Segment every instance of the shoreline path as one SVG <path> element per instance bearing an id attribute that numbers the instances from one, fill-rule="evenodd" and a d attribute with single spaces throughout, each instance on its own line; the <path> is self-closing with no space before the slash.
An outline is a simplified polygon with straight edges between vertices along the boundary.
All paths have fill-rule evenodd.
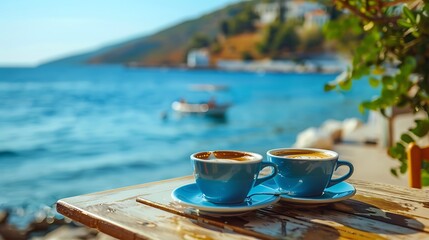
<path id="1" fill-rule="evenodd" d="M 390 157 L 387 153 L 387 149 L 376 145 L 354 144 L 338 143 L 340 144 L 335 144 L 333 150 L 339 152 L 340 158 L 351 162 L 354 166 L 355 170 L 351 178 L 355 179 L 378 182 L 401 186 L 408 186 L 406 174 L 396 177 L 390 173 L 390 168 L 398 166 L 399 161 Z M 338 172 L 342 172 L 340 168 Z"/>

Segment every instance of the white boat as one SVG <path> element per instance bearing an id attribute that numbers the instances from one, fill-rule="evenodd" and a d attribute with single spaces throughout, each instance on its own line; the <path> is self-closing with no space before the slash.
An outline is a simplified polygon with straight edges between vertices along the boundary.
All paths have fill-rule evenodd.
<path id="1" fill-rule="evenodd" d="M 228 86 L 224 85 L 205 84 L 204 84 L 194 84 L 190 86 L 191 88 L 191 90 L 198 91 L 205 91 L 209 92 L 218 91 L 224 91 L 228 90 Z"/>
<path id="2" fill-rule="evenodd" d="M 192 114 L 201 114 L 209 116 L 215 116 L 220 117 L 225 115 L 226 111 L 229 107 L 231 105 L 227 104 L 217 104 L 213 105 L 208 103 L 191 103 L 176 101 L 175 100 L 172 104 L 172 109 L 177 112 L 181 113 Z"/>

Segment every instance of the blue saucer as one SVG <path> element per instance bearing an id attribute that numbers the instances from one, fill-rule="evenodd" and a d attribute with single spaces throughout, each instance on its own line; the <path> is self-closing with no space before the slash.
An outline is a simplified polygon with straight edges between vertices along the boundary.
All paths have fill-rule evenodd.
<path id="1" fill-rule="evenodd" d="M 183 205 L 187 206 L 207 212 L 212 213 L 237 213 L 246 212 L 266 207 L 279 201 L 280 196 L 266 195 L 257 195 L 251 196 L 249 200 L 244 201 L 243 203 L 233 204 L 217 204 L 207 201 L 196 184 L 192 182 L 192 184 L 185 185 L 177 188 L 173 191 L 171 195 L 174 201 L 176 201 Z M 249 194 L 263 192 L 271 192 L 272 188 L 260 185 L 253 188 Z"/>
<path id="2" fill-rule="evenodd" d="M 311 197 L 298 197 L 286 195 L 285 194 L 281 195 L 281 201 L 300 204 L 324 204 L 336 202 L 348 199 L 355 195 L 356 191 L 353 185 L 346 182 L 341 182 L 326 189 L 321 196 Z M 272 189 L 272 191 L 277 191 L 277 186 L 274 180 L 270 180 L 262 184 Z"/>

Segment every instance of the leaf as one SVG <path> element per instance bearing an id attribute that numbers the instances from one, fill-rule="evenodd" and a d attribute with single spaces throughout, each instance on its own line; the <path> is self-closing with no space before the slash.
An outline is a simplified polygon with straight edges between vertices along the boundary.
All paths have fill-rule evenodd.
<path id="1" fill-rule="evenodd" d="M 335 89 L 337 85 L 332 83 L 327 83 L 329 84 L 325 84 L 324 87 L 324 91 L 330 91 Z"/>
<path id="2" fill-rule="evenodd" d="M 422 171 L 422 176 L 421 174 L 422 181 L 422 185 L 425 186 L 429 186 L 429 173 L 428 173 L 424 171 Z"/>
<path id="3" fill-rule="evenodd" d="M 405 150 L 405 146 L 398 142 L 395 146 L 390 147 L 388 151 L 388 154 L 394 158 L 401 159 L 406 156 Z"/>
<path id="4" fill-rule="evenodd" d="M 391 168 L 390 171 L 392 174 L 393 175 L 396 177 L 398 177 L 397 169 Z"/>
<path id="5" fill-rule="evenodd" d="M 376 66 L 373 70 L 372 73 L 378 75 L 380 75 L 384 73 L 385 72 L 385 68 L 380 66 Z M 396 39 L 395 40 L 396 42 Z"/>
<path id="6" fill-rule="evenodd" d="M 426 160 L 429 160 L 429 159 L 424 159 L 427 161 L 423 161 L 422 164 L 422 169 L 428 173 L 429 173 L 429 162 Z"/>
<path id="7" fill-rule="evenodd" d="M 403 163 L 402 163 L 400 167 L 400 173 L 402 174 L 406 173 L 407 169 L 407 164 Z"/>
<path id="8" fill-rule="evenodd" d="M 363 108 L 371 110 L 376 110 L 378 109 L 378 105 L 377 102 L 373 101 L 365 101 L 360 104 L 362 107 Z"/>
<path id="9" fill-rule="evenodd" d="M 395 79 L 393 77 L 389 76 L 383 76 L 382 79 L 382 84 L 387 87 L 389 88 L 395 83 Z"/>
<path id="10" fill-rule="evenodd" d="M 350 79 L 346 79 L 345 81 L 341 81 L 339 84 L 340 88 L 343 90 L 350 90 L 352 86 L 352 80 Z"/>
<path id="11" fill-rule="evenodd" d="M 388 150 L 388 154 L 392 157 L 395 158 L 397 158 L 398 154 L 396 149 L 394 145 L 392 148 L 391 146 Z"/>
<path id="12" fill-rule="evenodd" d="M 420 34 L 418 31 L 414 31 L 410 33 L 416 38 L 417 38 L 421 35 Z"/>
<path id="13" fill-rule="evenodd" d="M 400 143 L 396 143 L 396 145 L 395 145 L 398 150 L 402 152 L 405 152 L 405 146 L 404 145 Z"/>
<path id="14" fill-rule="evenodd" d="M 409 28 L 413 27 L 413 25 L 409 22 L 403 19 L 399 19 L 397 22 L 398 24 L 404 27 Z"/>
<path id="15" fill-rule="evenodd" d="M 394 35 L 392 36 L 386 36 L 386 47 L 397 47 L 397 44 L 402 41 L 402 36 L 400 37 Z"/>
<path id="16" fill-rule="evenodd" d="M 407 162 L 407 157 L 405 151 L 404 154 L 400 156 L 400 158 L 398 160 L 406 165 L 405 163 Z"/>
<path id="17" fill-rule="evenodd" d="M 397 93 L 394 88 L 392 91 L 391 89 L 383 88 L 381 92 L 380 100 L 385 104 L 390 105 L 391 105 L 395 104 L 396 96 Z"/>
<path id="18" fill-rule="evenodd" d="M 405 133 L 401 135 L 400 139 L 406 143 L 409 143 L 414 142 L 414 139 L 408 134 Z"/>
<path id="19" fill-rule="evenodd" d="M 369 77 L 369 80 L 368 78 L 370 86 L 375 88 L 379 86 L 380 81 L 376 78 L 372 77 Z"/>
<path id="20" fill-rule="evenodd" d="M 416 23 L 419 24 L 421 20 L 421 16 L 422 15 L 418 14 L 416 16 Z"/>
<path id="21" fill-rule="evenodd" d="M 416 31 L 416 29 L 414 26 L 409 28 L 403 33 L 404 38 L 406 36 L 407 36 L 412 33 Z"/>
<path id="22" fill-rule="evenodd" d="M 405 60 L 403 68 L 404 68 L 410 72 L 416 67 L 417 63 L 416 58 L 412 56 L 409 56 L 405 58 Z M 402 67 L 401 70 L 402 72 Z"/>
<path id="23" fill-rule="evenodd" d="M 368 31 L 372 29 L 374 26 L 374 22 L 370 21 L 370 22 L 364 25 L 363 27 L 364 31 Z"/>
<path id="24" fill-rule="evenodd" d="M 419 137 L 422 137 L 426 135 L 429 131 L 429 119 L 425 119 L 423 120 L 416 120 L 416 127 L 415 127 L 409 131 L 413 132 L 412 133 Z"/>
<path id="25" fill-rule="evenodd" d="M 363 104 L 359 104 L 358 108 L 360 113 L 363 114 L 365 111 L 365 107 L 363 106 L 361 105 Z"/>
<path id="26" fill-rule="evenodd" d="M 387 115 L 386 110 L 385 108 L 380 108 L 380 113 L 381 113 L 383 117 L 387 118 L 391 117 Z"/>
<path id="27" fill-rule="evenodd" d="M 413 23 L 415 24 L 416 23 L 416 19 L 414 15 L 408 7 L 404 6 L 403 8 L 403 12 L 406 17 Z"/>

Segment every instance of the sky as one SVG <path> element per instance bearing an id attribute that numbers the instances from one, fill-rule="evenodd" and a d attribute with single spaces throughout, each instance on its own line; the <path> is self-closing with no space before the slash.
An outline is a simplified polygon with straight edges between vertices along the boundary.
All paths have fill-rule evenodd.
<path id="1" fill-rule="evenodd" d="M 0 0 L 0 66 L 34 66 L 47 61 L 91 50 L 132 38 L 150 34 L 185 20 L 192 19 L 239 0 L 114 0 Z"/>

